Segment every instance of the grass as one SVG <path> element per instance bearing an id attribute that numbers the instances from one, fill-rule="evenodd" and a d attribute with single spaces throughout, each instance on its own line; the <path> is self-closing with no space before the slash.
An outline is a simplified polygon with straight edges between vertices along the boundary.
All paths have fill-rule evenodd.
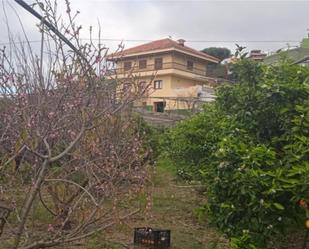
<path id="1" fill-rule="evenodd" d="M 56 249 L 65 249 L 69 248 L 80 249 L 114 249 L 133 248 L 133 235 L 134 227 L 151 227 L 171 230 L 171 241 L 172 245 L 170 249 L 223 249 L 227 248 L 227 243 L 226 239 L 207 223 L 207 219 L 203 224 L 200 224 L 194 212 L 205 200 L 195 189 L 185 183 L 176 181 L 175 179 L 176 171 L 171 165 L 169 161 L 160 159 L 156 167 L 151 170 L 151 184 L 147 187 L 148 189 L 145 193 L 141 193 L 137 198 L 130 200 L 123 200 L 120 205 L 125 209 L 133 209 L 139 205 L 144 209 L 133 218 L 124 223 L 114 226 L 109 229 L 96 234 L 82 242 L 70 247 L 66 246 L 59 247 Z M 36 225 L 46 229 L 46 224 L 48 224 L 52 218 L 48 212 L 38 203 L 33 213 L 35 220 L 40 221 Z M 2 240 L 0 248 L 10 248 L 12 241 L 8 238 L 4 243 Z M 146 210 L 147 196 L 151 197 L 151 208 Z"/>
<path id="2" fill-rule="evenodd" d="M 175 180 L 175 170 L 168 161 L 161 159 L 153 173 L 153 186 L 151 186 L 152 208 L 148 211 L 139 214 L 135 219 L 123 224 L 112 228 L 106 231 L 106 237 L 114 241 L 121 241 L 121 243 L 132 246 L 133 234 L 134 227 L 143 227 L 147 226 L 155 228 L 170 229 L 172 238 L 171 240 L 172 244 L 171 249 L 222 249 L 227 248 L 227 240 L 207 223 L 207 219 L 203 224 L 200 224 L 194 212 L 205 199 L 197 193 L 195 189 L 190 186 Z M 95 249 L 108 248 L 108 249 L 119 248 L 125 247 L 115 247 L 104 245 L 100 248 L 97 243 Z M 142 201 L 144 201 L 145 196 L 141 196 Z M 90 246 L 86 249 L 92 249 Z"/>
<path id="3" fill-rule="evenodd" d="M 152 206 L 150 210 L 144 210 L 132 219 L 124 223 L 116 225 L 109 229 L 95 235 L 76 245 L 70 247 L 66 246 L 59 247 L 56 249 L 116 249 L 133 248 L 133 235 L 134 227 L 143 227 L 147 226 L 155 228 L 171 229 L 171 241 L 172 245 L 170 249 L 228 249 L 228 244 L 227 239 L 223 236 L 214 228 L 210 226 L 207 220 L 207 216 L 198 217 L 196 210 L 206 201 L 195 189 L 183 182 L 175 181 L 176 170 L 171 165 L 169 161 L 161 159 L 152 173 L 152 184 L 149 185 L 149 190 L 152 198 Z M 279 241 L 276 237 L 272 243 L 270 243 L 270 249 L 283 249 L 300 248 L 304 238 L 304 233 L 296 231 L 290 236 L 282 236 Z M 140 203 L 141 207 L 145 207 L 147 203 L 147 193 L 141 193 L 138 197 L 130 201 L 125 200 L 121 203 L 121 207 L 131 209 Z M 34 217 L 41 222 L 39 225 L 48 224 L 51 218 L 49 213 L 39 204 L 35 208 Z M 11 248 L 13 240 L 8 238 L 0 243 L 0 248 Z"/>

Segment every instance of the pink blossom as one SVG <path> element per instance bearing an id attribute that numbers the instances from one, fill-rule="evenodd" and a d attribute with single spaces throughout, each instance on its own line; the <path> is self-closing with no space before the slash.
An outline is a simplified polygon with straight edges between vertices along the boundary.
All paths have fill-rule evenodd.
<path id="1" fill-rule="evenodd" d="M 55 116 L 55 112 L 49 112 L 48 115 L 49 120 L 50 119 L 54 117 Z"/>

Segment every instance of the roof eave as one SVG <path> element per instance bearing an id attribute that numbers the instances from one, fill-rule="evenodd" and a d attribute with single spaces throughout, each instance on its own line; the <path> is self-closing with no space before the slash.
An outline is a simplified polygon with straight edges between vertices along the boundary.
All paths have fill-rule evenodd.
<path id="1" fill-rule="evenodd" d="M 125 51 L 121 52 L 119 52 L 115 55 L 112 54 L 107 56 L 107 60 L 111 60 L 127 58 L 134 57 L 156 53 L 168 52 L 172 50 L 170 49 L 162 49 L 158 50 L 152 50 L 143 52 L 133 53 L 126 54 L 126 52 Z"/>
<path id="2" fill-rule="evenodd" d="M 160 53 L 175 51 L 192 56 L 206 61 L 210 61 L 215 63 L 219 63 L 220 61 L 220 60 L 214 57 L 208 56 L 207 55 L 203 56 L 192 53 L 173 47 L 174 48 L 152 50 L 143 52 L 127 54 L 125 54 L 125 50 L 122 54 L 122 52 L 119 52 L 119 54 L 107 56 L 107 60 L 112 61 L 116 60 L 121 59 L 146 55 Z"/>

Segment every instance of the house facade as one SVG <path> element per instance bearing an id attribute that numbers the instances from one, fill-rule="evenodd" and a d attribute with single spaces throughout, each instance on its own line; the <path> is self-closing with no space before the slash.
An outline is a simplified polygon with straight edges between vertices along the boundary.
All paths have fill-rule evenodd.
<path id="1" fill-rule="evenodd" d="M 118 79 L 125 79 L 129 77 L 133 77 L 137 78 L 140 84 L 152 84 L 147 95 L 139 104 L 147 107 L 147 109 L 159 112 L 166 110 L 179 109 L 185 109 L 189 108 L 187 100 L 198 97 L 204 86 L 210 86 L 214 84 L 214 79 L 208 76 L 208 69 L 213 65 L 219 63 L 219 59 L 216 58 L 194 49 L 186 46 L 184 40 L 175 41 L 170 39 L 162 39 L 124 50 L 120 52 L 109 55 L 108 59 L 116 64 L 115 74 Z M 183 98 L 183 102 L 178 100 Z"/>
<path id="2" fill-rule="evenodd" d="M 262 62 L 265 58 L 267 55 L 268 54 L 264 53 L 260 50 L 251 50 L 248 58 L 255 61 L 260 62 Z"/>

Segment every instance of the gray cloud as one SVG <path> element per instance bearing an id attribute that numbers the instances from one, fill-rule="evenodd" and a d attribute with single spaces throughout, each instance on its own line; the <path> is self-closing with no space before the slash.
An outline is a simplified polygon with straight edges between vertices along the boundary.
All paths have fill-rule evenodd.
<path id="1" fill-rule="evenodd" d="M 85 27 L 92 25 L 97 28 L 98 18 L 101 24 L 103 38 L 129 39 L 140 40 L 153 40 L 171 36 L 175 39 L 182 38 L 189 41 L 197 40 L 214 41 L 232 41 L 236 40 L 249 41 L 263 40 L 272 41 L 282 40 L 282 43 L 242 43 L 250 49 L 259 48 L 268 51 L 277 49 L 287 45 L 285 41 L 300 41 L 306 35 L 306 31 L 309 27 L 309 1 L 183 1 L 115 1 L 93 0 L 71 0 L 72 8 L 81 11 L 79 22 Z M 10 0 L 11 4 L 16 8 L 31 40 L 39 38 L 35 26 L 36 21 L 27 13 Z M 200 49 L 210 46 L 225 46 L 233 48 L 234 43 L 216 42 L 187 42 L 190 46 Z M 16 16 L 4 1 L 9 18 L 11 29 L 15 34 L 21 32 Z M 0 9 L 0 29 L 5 30 L 3 9 Z M 0 33 L 0 43 L 8 40 L 4 31 Z M 114 48 L 118 42 L 106 41 L 106 45 Z M 127 48 L 143 42 L 126 42 Z M 83 36 L 87 36 L 86 27 Z M 28 3 L 34 2 L 29 0 Z"/>

